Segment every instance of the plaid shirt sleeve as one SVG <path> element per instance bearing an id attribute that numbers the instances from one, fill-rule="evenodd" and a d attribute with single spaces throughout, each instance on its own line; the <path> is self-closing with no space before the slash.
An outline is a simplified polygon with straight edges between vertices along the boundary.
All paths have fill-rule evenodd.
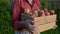
<path id="1" fill-rule="evenodd" d="M 19 26 L 19 22 L 18 24 L 19 20 L 19 15 L 21 11 L 20 10 L 20 0 L 14 0 L 13 10 L 12 17 L 12 23 L 14 24 L 12 24 L 15 30 L 18 30 Z"/>

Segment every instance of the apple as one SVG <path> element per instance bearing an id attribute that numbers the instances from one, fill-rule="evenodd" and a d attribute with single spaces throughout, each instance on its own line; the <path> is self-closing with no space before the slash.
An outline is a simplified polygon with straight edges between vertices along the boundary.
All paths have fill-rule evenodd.
<path id="1" fill-rule="evenodd" d="M 36 14 L 32 14 L 32 17 L 37 17 L 37 15 Z"/>
<path id="2" fill-rule="evenodd" d="M 32 13 L 36 16 L 38 16 L 38 10 L 34 10 Z"/>
<path id="3" fill-rule="evenodd" d="M 32 13 L 34 14 L 38 14 L 38 10 L 34 10 Z"/>
<path id="4" fill-rule="evenodd" d="M 48 12 L 48 9 L 46 8 L 44 8 L 44 12 Z"/>
<path id="5" fill-rule="evenodd" d="M 38 13 L 39 18 L 41 16 L 45 16 L 44 10 L 40 10 Z"/>
<path id="6" fill-rule="evenodd" d="M 51 14 L 49 13 L 47 8 L 44 8 L 44 10 L 45 16 L 47 16 Z"/>
<path id="7" fill-rule="evenodd" d="M 42 13 L 41 16 L 45 16 L 44 10 L 41 10 Z"/>
<path id="8" fill-rule="evenodd" d="M 49 16 L 51 14 L 49 12 L 45 12 L 45 16 Z"/>
<path id="9" fill-rule="evenodd" d="M 30 9 L 26 8 L 25 7 L 24 12 L 25 14 L 29 14 L 30 13 Z"/>
<path id="10" fill-rule="evenodd" d="M 55 11 L 54 10 L 50 10 L 50 15 L 54 15 L 55 13 Z"/>
<path id="11" fill-rule="evenodd" d="M 42 13 L 40 10 L 38 13 L 38 17 L 40 17 Z"/>

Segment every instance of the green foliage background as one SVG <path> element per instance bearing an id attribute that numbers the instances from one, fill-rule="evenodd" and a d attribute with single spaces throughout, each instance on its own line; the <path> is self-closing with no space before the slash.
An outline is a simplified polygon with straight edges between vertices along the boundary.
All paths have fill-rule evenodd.
<path id="1" fill-rule="evenodd" d="M 14 33 L 11 23 L 11 11 L 9 7 L 10 4 L 8 3 L 12 0 L 0 0 L 0 34 L 14 34 Z M 57 9 L 56 7 L 55 11 L 57 15 L 57 23 L 58 27 L 56 29 L 52 30 L 53 29 L 43 32 L 40 33 L 42 34 L 60 34 L 60 9 Z M 43 9 L 45 7 L 44 4 L 45 6 L 44 2 L 42 3 Z M 53 7 L 52 5 L 52 9 L 55 9 Z"/>
<path id="2" fill-rule="evenodd" d="M 11 34 L 12 33 L 13 34 L 13 29 L 11 25 L 11 13 L 10 15 L 11 12 L 8 5 L 9 1 L 10 0 L 0 0 L 0 34 Z"/>

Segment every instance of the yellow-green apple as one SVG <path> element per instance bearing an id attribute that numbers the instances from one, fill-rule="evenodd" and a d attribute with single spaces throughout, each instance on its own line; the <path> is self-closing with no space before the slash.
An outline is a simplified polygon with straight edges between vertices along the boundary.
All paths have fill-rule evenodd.
<path id="1" fill-rule="evenodd" d="M 38 10 L 35 10 L 32 12 L 34 16 L 38 16 Z"/>
<path id="2" fill-rule="evenodd" d="M 26 8 L 25 7 L 24 12 L 25 14 L 29 14 L 30 13 L 30 9 Z"/>

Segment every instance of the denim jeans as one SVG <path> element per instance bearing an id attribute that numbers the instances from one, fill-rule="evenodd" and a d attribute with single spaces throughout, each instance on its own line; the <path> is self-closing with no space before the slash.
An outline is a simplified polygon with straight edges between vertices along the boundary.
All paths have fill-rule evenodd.
<path id="1" fill-rule="evenodd" d="M 14 31 L 15 34 L 31 34 L 29 31 L 25 30 L 22 32 L 18 31 Z"/>
<path id="2" fill-rule="evenodd" d="M 14 34 L 31 34 L 29 31 L 25 30 L 22 32 L 18 31 L 14 31 Z M 37 33 L 40 34 L 40 33 L 41 32 Z"/>

